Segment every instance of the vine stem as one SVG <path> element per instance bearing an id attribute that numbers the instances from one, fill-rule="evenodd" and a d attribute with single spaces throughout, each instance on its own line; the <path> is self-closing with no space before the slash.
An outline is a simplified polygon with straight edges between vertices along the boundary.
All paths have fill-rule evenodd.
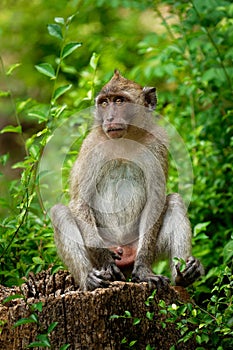
<path id="1" fill-rule="evenodd" d="M 158 6 L 155 6 L 154 9 L 158 16 L 161 20 L 166 29 L 170 36 L 172 40 L 175 40 L 176 39 L 171 29 L 170 30 L 170 26 L 165 18 L 159 9 Z"/>

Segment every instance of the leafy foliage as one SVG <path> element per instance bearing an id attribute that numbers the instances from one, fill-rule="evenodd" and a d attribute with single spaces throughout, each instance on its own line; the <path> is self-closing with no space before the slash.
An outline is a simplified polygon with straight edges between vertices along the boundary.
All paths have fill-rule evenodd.
<path id="1" fill-rule="evenodd" d="M 177 129 L 188 150 L 192 161 L 194 175 L 193 194 L 189 212 L 193 228 L 194 255 L 200 257 L 206 269 L 206 276 L 196 284 L 192 294 L 201 309 L 185 309 L 199 326 L 197 333 L 187 336 L 196 336 L 198 345 L 226 349 L 232 346 L 230 339 L 232 324 L 232 280 L 233 236 L 232 227 L 233 207 L 232 154 L 233 138 L 233 104 L 232 100 L 233 68 L 233 25 L 232 20 L 233 6 L 230 0 L 154 1 L 113 1 L 99 0 L 95 2 L 74 0 L 68 3 L 64 0 L 52 4 L 51 0 L 32 2 L 23 1 L 14 3 L 9 2 L 1 10 L 2 30 L 0 34 L 2 51 L 1 57 L 0 106 L 3 111 L 0 135 L 2 152 L 0 157 L 1 171 L 0 183 L 2 189 L 0 214 L 2 219 L 0 226 L 0 283 L 10 286 L 21 283 L 21 278 L 31 271 L 38 272 L 52 265 L 54 272 L 61 266 L 54 247 L 51 224 L 39 190 L 38 168 L 44 149 L 56 127 L 66 120 L 77 111 L 93 105 L 94 97 L 102 83 L 110 77 L 114 68 L 118 67 L 128 78 L 152 86 L 156 84 L 159 94 L 158 113 Z M 85 135 L 89 121 L 79 116 L 77 121 L 79 138 L 64 165 L 63 174 L 67 179 L 70 168 Z M 171 158 L 171 168 L 168 186 L 169 191 L 177 191 L 177 172 L 176 165 Z M 159 274 L 166 271 L 166 266 L 162 263 L 156 267 Z M 12 36 L 7 35 L 11 23 Z M 41 14 L 34 20 L 35 12 Z M 14 12 L 14 22 L 11 17 Z"/>

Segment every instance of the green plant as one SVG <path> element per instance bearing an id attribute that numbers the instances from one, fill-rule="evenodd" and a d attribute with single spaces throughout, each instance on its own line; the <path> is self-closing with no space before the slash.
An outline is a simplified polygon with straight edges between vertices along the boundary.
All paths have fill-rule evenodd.
<path id="1" fill-rule="evenodd" d="M 54 329 L 57 325 L 57 322 L 53 322 L 47 329 L 48 330 L 42 330 L 42 333 L 38 334 L 37 335 L 35 341 L 31 342 L 27 347 L 28 348 L 42 347 L 43 348 L 51 348 L 51 344 L 49 339 L 49 335 Z M 17 327 L 24 324 L 33 323 L 39 324 L 38 318 L 36 314 L 34 313 L 33 313 L 27 318 L 23 318 L 16 322 L 14 326 L 15 327 Z"/>
<path id="2" fill-rule="evenodd" d="M 25 324 L 34 323 L 38 325 L 39 331 L 36 337 L 35 341 L 34 341 L 29 344 L 28 344 L 26 348 L 33 348 L 38 347 L 47 348 L 51 348 L 51 343 L 49 337 L 50 335 L 54 330 L 58 323 L 57 322 L 53 322 L 49 325 L 47 329 L 43 329 L 42 325 L 40 324 L 39 317 L 39 313 L 41 313 L 43 308 L 43 303 L 39 302 L 32 304 L 29 305 L 25 299 L 26 304 L 28 307 L 30 311 L 30 315 L 26 318 L 22 318 L 15 322 L 14 327 L 15 328 Z M 11 300 L 18 298 L 22 298 L 24 299 L 23 295 L 11 295 L 10 297 L 6 298 L 3 302 L 3 303 L 7 303 Z M 70 345 L 66 344 L 61 347 L 60 350 L 64 350 L 68 349 Z"/>
<path id="3" fill-rule="evenodd" d="M 211 349 L 216 349 L 220 350 L 231 349 L 233 344 L 232 340 L 233 330 L 233 313 L 232 294 L 233 278 L 230 269 L 226 267 L 224 271 L 221 271 L 221 274 L 211 292 L 211 297 L 205 310 L 196 304 L 192 303 L 182 304 L 174 304 L 167 306 L 163 300 L 160 300 L 159 305 L 161 314 L 165 315 L 164 326 L 165 328 L 167 322 L 173 323 L 180 332 L 181 336 L 179 343 L 185 342 L 194 337 L 196 341 L 198 350 Z"/>

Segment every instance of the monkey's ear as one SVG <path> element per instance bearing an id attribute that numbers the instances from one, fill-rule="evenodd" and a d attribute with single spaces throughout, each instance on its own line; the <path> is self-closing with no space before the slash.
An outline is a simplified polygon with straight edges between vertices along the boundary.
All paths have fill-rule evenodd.
<path id="1" fill-rule="evenodd" d="M 120 73 L 118 69 L 115 69 L 114 71 L 114 75 L 117 79 L 118 78 L 120 77 Z"/>
<path id="2" fill-rule="evenodd" d="M 154 87 L 144 87 L 143 90 L 143 92 L 145 100 L 145 106 L 149 108 L 150 112 L 151 111 L 155 110 L 157 102 L 156 92 L 156 88 Z"/>

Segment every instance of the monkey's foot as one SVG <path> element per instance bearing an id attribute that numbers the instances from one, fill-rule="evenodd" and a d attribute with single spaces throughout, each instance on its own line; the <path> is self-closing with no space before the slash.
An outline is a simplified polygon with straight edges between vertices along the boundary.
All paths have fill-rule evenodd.
<path id="1" fill-rule="evenodd" d="M 157 290 L 166 289 L 167 289 L 170 283 L 170 281 L 168 277 L 161 275 L 156 275 L 151 272 L 149 273 L 137 273 L 133 272 L 132 277 L 132 282 L 137 282 L 135 283 L 142 282 L 146 282 L 149 284 L 150 288 L 156 288 Z"/>
<path id="2" fill-rule="evenodd" d="M 202 275 L 204 274 L 204 269 L 202 265 L 199 260 L 192 256 L 187 259 L 185 269 L 181 272 L 180 269 L 181 264 L 179 263 L 175 266 L 177 273 L 177 275 L 175 279 L 175 283 L 176 285 L 186 287 L 194 282 Z"/>
<path id="3" fill-rule="evenodd" d="M 107 288 L 112 281 L 125 281 L 125 277 L 118 267 L 114 264 L 116 263 L 111 263 L 105 267 L 100 270 L 93 268 L 93 270 L 88 274 L 86 282 L 86 289 L 90 291 L 94 290 L 97 288 Z"/>

